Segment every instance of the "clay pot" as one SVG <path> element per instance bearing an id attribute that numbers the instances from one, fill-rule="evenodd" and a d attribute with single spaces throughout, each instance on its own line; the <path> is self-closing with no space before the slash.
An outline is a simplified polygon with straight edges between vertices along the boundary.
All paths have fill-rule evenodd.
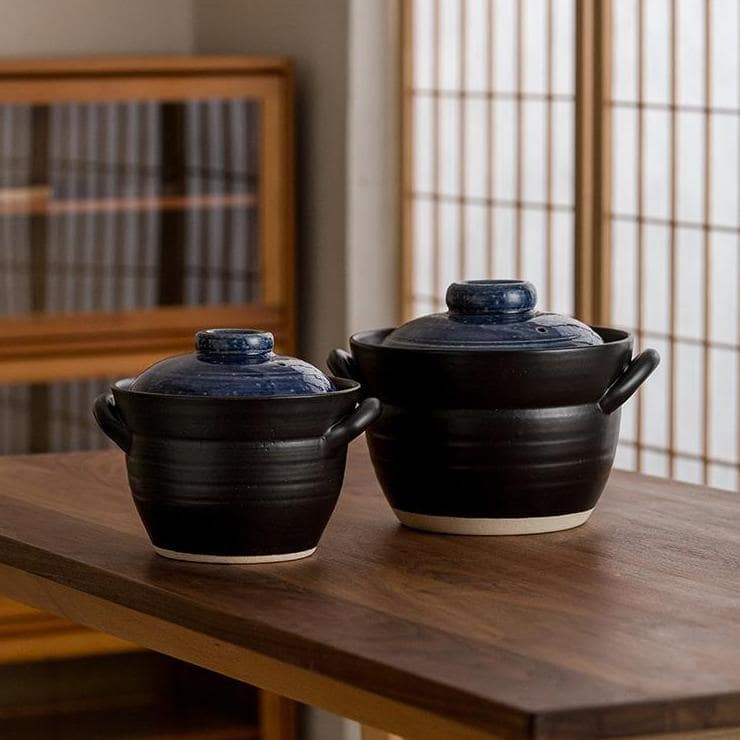
<path id="1" fill-rule="evenodd" d="M 252 356 L 239 359 L 236 352 L 212 374 L 199 372 L 202 359 L 169 359 L 134 379 L 121 380 L 95 401 L 94 414 L 101 428 L 126 454 L 128 477 L 135 504 L 156 551 L 167 557 L 204 562 L 252 563 L 296 559 L 312 554 L 336 504 L 344 476 L 347 444 L 378 417 L 381 404 L 375 399 L 360 400 L 360 385 L 352 380 L 328 378 L 306 363 L 296 361 L 282 365 L 273 356 L 262 361 L 274 365 L 267 374 L 256 373 Z M 254 393 L 255 388 L 263 391 L 271 385 L 279 394 Z M 306 383 L 324 390 L 306 393 Z M 157 380 L 157 392 L 150 391 L 152 378 Z M 171 372 L 184 365 L 191 371 Z"/>

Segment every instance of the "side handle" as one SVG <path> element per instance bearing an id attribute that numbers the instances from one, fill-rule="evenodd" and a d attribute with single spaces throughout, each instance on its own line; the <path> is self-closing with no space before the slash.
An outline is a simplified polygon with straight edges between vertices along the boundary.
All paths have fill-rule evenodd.
<path id="1" fill-rule="evenodd" d="M 94 403 L 93 412 L 95 419 L 103 432 L 125 452 L 128 453 L 131 446 L 131 434 L 120 415 L 120 413 L 113 397 L 111 393 L 105 393 L 98 396 Z"/>
<path id="2" fill-rule="evenodd" d="M 660 361 L 660 357 L 657 351 L 653 349 L 646 349 L 635 357 L 631 361 L 625 370 L 607 390 L 599 401 L 599 406 L 605 414 L 611 414 L 623 404 L 637 391 L 639 387 L 652 373 L 657 367 Z"/>
<path id="3" fill-rule="evenodd" d="M 359 382 L 361 382 L 356 361 L 350 353 L 342 349 L 333 349 L 330 353 L 327 359 L 327 365 L 334 376 Z"/>
<path id="4" fill-rule="evenodd" d="M 381 412 L 381 402 L 376 398 L 365 398 L 352 413 L 331 427 L 322 438 L 323 451 L 326 456 L 331 456 L 340 448 L 346 445 L 366 430 L 379 416 Z"/>

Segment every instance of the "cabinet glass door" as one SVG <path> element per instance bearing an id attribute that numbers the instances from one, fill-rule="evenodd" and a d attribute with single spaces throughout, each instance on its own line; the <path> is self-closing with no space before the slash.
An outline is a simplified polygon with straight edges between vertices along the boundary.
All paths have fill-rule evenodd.
<path id="1" fill-rule="evenodd" d="M 258 303 L 261 297 L 260 214 L 260 102 L 252 99 L 210 98 L 182 101 L 127 101 L 0 105 L 0 316 L 124 311 L 169 306 L 224 305 Z"/>

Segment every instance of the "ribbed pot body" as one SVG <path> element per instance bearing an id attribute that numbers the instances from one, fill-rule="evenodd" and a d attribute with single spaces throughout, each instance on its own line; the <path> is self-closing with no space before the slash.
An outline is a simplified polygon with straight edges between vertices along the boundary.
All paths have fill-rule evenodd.
<path id="1" fill-rule="evenodd" d="M 353 412 L 360 394 L 358 384 L 337 379 L 339 391 L 305 396 L 237 399 L 171 396 L 127 391 L 125 381 L 112 387 L 116 406 L 131 439 L 126 458 L 129 482 L 138 511 L 154 546 L 165 554 L 194 555 L 194 559 L 268 557 L 310 552 L 316 546 L 337 501 L 343 479 L 347 444 L 327 446 L 324 436 L 332 426 Z"/>
<path id="2" fill-rule="evenodd" d="M 595 506 L 610 473 L 618 440 L 620 412 L 604 413 L 598 402 L 630 362 L 632 343 L 627 333 L 605 329 L 596 329 L 605 341 L 604 345 L 548 351 L 427 351 L 393 348 L 381 345 L 388 330 L 357 333 L 350 342 L 363 392 L 378 397 L 384 406 L 381 417 L 366 434 L 376 475 L 391 506 L 396 512 L 431 517 L 514 519 L 553 517 L 589 512 Z"/>

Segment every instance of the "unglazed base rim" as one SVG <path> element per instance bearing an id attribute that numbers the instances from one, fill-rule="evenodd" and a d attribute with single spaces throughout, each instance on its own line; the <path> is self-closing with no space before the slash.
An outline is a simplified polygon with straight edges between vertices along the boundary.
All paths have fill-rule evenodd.
<path id="1" fill-rule="evenodd" d="M 410 528 L 439 533 L 461 535 L 480 535 L 484 536 L 538 534 L 559 531 L 578 527 L 587 521 L 594 509 L 569 514 L 539 517 L 505 518 L 489 518 L 441 516 L 420 514 L 393 509 L 394 513 L 402 524 Z"/>
<path id="2" fill-rule="evenodd" d="M 302 559 L 310 556 L 315 552 L 316 547 L 299 552 L 263 555 L 235 556 L 226 556 L 202 554 L 186 553 L 170 550 L 153 546 L 155 552 L 161 556 L 171 559 L 192 562 L 218 564 L 253 564 L 282 562 Z"/>

